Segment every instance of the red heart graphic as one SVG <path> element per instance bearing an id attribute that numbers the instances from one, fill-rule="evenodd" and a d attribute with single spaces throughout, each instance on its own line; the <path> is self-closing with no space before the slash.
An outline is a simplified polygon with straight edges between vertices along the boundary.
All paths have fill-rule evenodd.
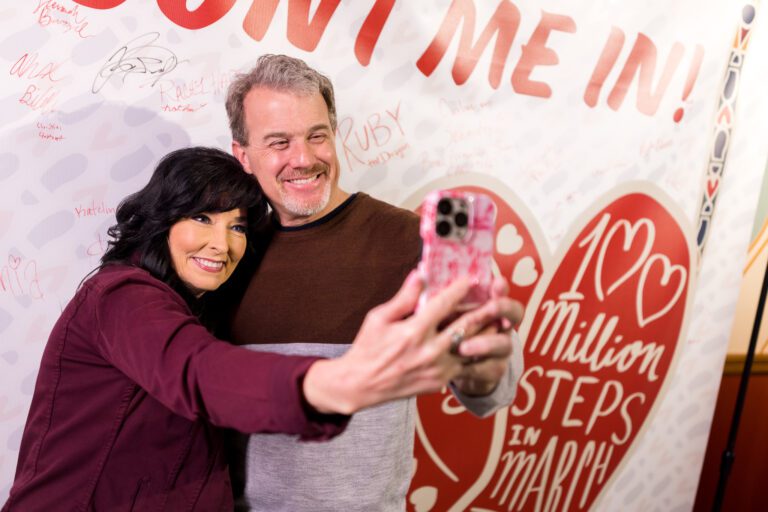
<path id="1" fill-rule="evenodd" d="M 677 217 L 653 196 L 623 188 L 601 202 L 582 228 L 573 227 L 554 259 L 558 266 L 546 269 L 532 296 L 521 295 L 528 308 L 520 331 L 525 343 L 526 366 L 514 404 L 481 421 L 464 412 L 448 394 L 419 397 L 415 474 L 408 497 L 408 509 L 421 512 L 451 510 L 590 510 L 628 452 L 654 409 L 676 361 L 685 317 L 691 298 L 691 270 L 696 251 Z M 520 226 L 526 244 L 535 242 L 527 227 Z M 511 209 L 496 196 L 500 213 Z M 614 265 L 622 270 L 612 274 L 605 269 Z M 528 254 L 538 254 L 534 248 L 527 248 Z M 520 221 L 513 210 L 510 215 Z"/>

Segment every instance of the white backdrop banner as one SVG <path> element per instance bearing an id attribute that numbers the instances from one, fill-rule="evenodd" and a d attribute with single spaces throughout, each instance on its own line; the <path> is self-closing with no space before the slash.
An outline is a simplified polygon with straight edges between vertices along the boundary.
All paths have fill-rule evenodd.
<path id="1" fill-rule="evenodd" d="M 756 6 L 743 1 L 653 0 L 635 5 L 610 0 L 582 1 L 437 0 L 433 2 L 309 0 L 156 0 L 33 0 L 0 6 L 1 125 L 0 145 L 0 502 L 8 495 L 41 353 L 50 329 L 82 278 L 99 263 L 119 200 L 144 185 L 160 156 L 193 143 L 229 149 L 231 140 L 223 104 L 228 83 L 263 53 L 288 53 L 329 75 L 336 86 L 339 120 L 336 142 L 342 169 L 342 185 L 415 210 L 429 189 L 452 188 L 489 192 L 499 207 L 496 266 L 527 309 L 523 325 L 526 365 L 517 401 L 487 420 L 475 420 L 444 393 L 420 398 L 414 481 L 408 496 L 408 510 L 690 510 L 695 496 L 766 157 L 768 138 L 768 25 Z"/>

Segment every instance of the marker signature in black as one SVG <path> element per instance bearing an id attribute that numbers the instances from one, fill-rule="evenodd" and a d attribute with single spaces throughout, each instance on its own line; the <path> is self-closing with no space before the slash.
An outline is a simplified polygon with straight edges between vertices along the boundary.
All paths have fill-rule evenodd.
<path id="1" fill-rule="evenodd" d="M 161 35 L 157 32 L 151 32 L 133 39 L 121 47 L 113 54 L 99 71 L 94 80 L 92 88 L 92 93 L 98 93 L 111 78 L 116 75 L 122 75 L 123 84 L 127 77 L 132 74 L 147 75 L 153 78 L 150 85 L 154 86 L 161 78 L 174 70 L 180 62 L 175 54 L 169 49 L 153 44 Z"/>

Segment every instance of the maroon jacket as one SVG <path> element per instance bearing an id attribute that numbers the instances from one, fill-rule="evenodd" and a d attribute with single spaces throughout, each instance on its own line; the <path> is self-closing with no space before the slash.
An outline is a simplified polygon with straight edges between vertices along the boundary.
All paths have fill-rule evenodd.
<path id="1" fill-rule="evenodd" d="M 100 511 L 144 510 L 199 511 L 233 510 L 232 494 L 220 436 L 215 425 L 245 432 L 282 432 L 300 435 L 304 439 L 327 439 L 342 431 L 348 417 L 315 415 L 303 401 L 300 381 L 315 358 L 286 356 L 254 352 L 217 340 L 198 322 L 178 293 L 137 267 L 116 266 L 102 270 L 84 284 L 65 309 L 53 329 L 43 355 L 31 407 L 23 435 L 15 479 L 3 511 L 95 510 Z"/>

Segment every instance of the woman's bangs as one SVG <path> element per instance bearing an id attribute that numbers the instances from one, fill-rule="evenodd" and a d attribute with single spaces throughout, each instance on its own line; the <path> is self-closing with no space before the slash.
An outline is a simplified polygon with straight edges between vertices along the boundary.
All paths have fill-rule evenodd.
<path id="1" fill-rule="evenodd" d="M 261 197 L 258 187 L 254 183 L 250 182 L 252 178 L 246 177 L 249 181 L 240 183 L 240 186 L 227 186 L 233 184 L 213 183 L 209 183 L 201 193 L 199 199 L 194 207 L 198 213 L 203 212 L 224 212 L 239 208 L 249 209 L 259 204 Z"/>

